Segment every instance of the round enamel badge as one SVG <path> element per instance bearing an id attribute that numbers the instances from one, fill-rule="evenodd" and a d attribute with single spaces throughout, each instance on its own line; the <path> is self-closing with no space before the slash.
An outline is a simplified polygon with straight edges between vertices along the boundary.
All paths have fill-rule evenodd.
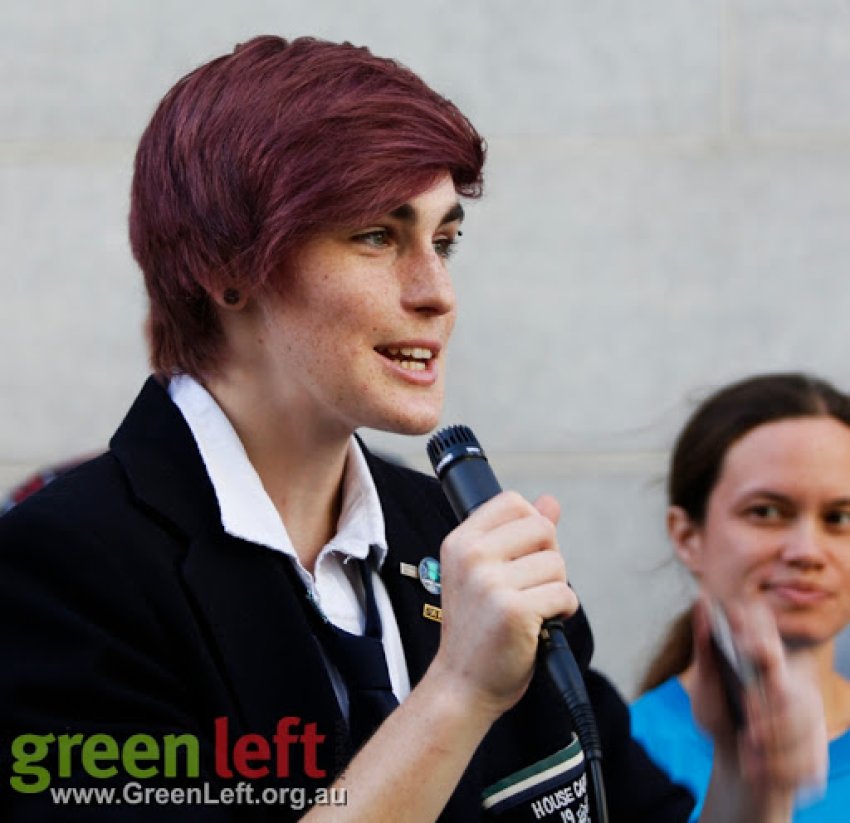
<path id="1" fill-rule="evenodd" d="M 440 565 L 439 561 L 431 557 L 425 557 L 419 564 L 418 571 L 420 581 L 425 589 L 430 593 L 438 596 L 441 592 L 441 584 Z"/>

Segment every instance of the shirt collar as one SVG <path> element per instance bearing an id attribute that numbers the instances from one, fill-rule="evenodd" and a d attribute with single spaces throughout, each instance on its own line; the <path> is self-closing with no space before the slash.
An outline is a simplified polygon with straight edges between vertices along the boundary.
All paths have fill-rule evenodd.
<path id="1" fill-rule="evenodd" d="M 312 577 L 301 566 L 285 526 L 248 457 L 235 430 L 211 394 L 191 376 L 179 375 L 171 379 L 167 390 L 188 424 L 199 450 L 220 507 L 222 526 L 228 534 L 282 552 L 294 560 L 301 576 Z M 347 558 L 365 559 L 373 545 L 379 568 L 387 554 L 384 519 L 376 487 L 361 448 L 353 435 L 349 444 L 343 483 L 343 500 L 336 533 L 321 551 L 317 564 L 329 553 L 335 552 Z"/>

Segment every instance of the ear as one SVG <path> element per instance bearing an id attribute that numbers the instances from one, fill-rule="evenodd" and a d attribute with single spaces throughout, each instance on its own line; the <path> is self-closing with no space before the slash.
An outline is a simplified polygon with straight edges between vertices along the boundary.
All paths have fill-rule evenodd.
<path id="1" fill-rule="evenodd" d="M 209 292 L 210 296 L 218 308 L 227 311 L 240 311 L 245 307 L 248 301 L 247 295 L 244 291 L 231 287 L 227 287 L 219 290 Z"/>
<path id="2" fill-rule="evenodd" d="M 703 543 L 701 526 L 693 521 L 686 511 L 678 506 L 670 506 L 667 512 L 667 528 L 670 539 L 681 561 L 698 578 L 701 570 Z"/>

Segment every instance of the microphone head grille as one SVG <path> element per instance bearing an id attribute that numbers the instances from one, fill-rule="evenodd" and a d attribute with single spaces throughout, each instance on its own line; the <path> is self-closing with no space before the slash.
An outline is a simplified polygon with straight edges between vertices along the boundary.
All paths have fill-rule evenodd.
<path id="1" fill-rule="evenodd" d="M 484 452 L 471 429 L 464 425 L 452 425 L 438 431 L 429 440 L 427 446 L 427 452 L 431 463 L 434 470 L 440 473 L 439 467 L 443 464 L 447 455 L 473 455 L 484 458 Z"/>

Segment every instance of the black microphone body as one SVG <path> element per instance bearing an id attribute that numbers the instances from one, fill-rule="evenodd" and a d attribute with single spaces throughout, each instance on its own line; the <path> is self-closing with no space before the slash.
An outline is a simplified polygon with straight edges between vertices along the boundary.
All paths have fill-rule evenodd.
<path id="1" fill-rule="evenodd" d="M 502 491 L 484 452 L 472 431 L 466 426 L 456 425 L 440 430 L 429 439 L 427 450 L 431 463 L 452 508 L 459 521 L 466 519 L 475 509 Z M 539 652 L 554 685 L 567 707 L 582 746 L 590 763 L 599 814 L 602 821 L 608 819 L 601 773 L 602 748 L 593 712 L 580 670 L 569 646 L 560 620 L 552 619 L 544 622 L 541 631 Z"/>
<path id="2" fill-rule="evenodd" d="M 480 445 L 471 430 L 464 426 L 453 426 L 436 433 L 428 442 L 427 449 L 435 473 L 441 482 L 443 490 L 459 522 L 465 519 L 484 502 L 501 493 L 502 489 Z"/>

